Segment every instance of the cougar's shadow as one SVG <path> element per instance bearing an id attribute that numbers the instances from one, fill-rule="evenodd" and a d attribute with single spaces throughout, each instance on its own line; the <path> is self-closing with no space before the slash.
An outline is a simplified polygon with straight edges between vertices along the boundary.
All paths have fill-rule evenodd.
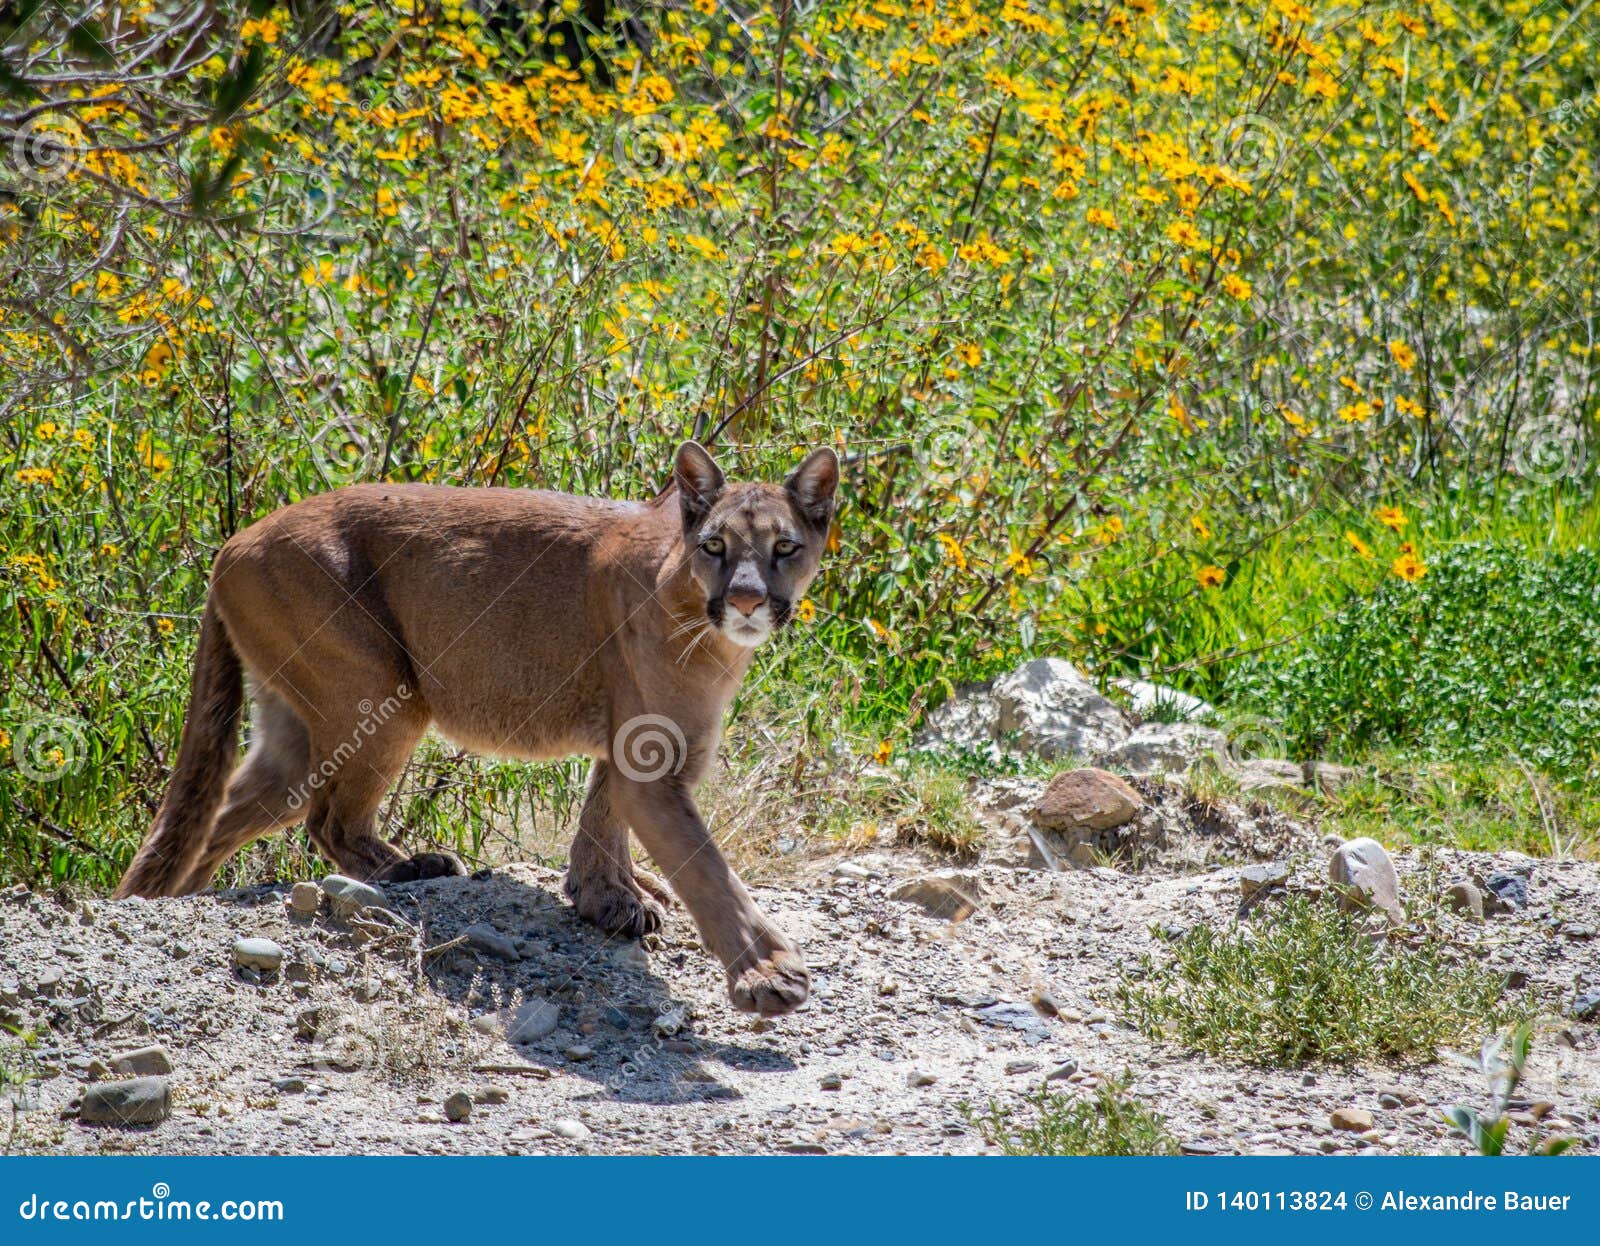
<path id="1" fill-rule="evenodd" d="M 595 1097 L 642 1103 L 677 1104 L 740 1098 L 718 1071 L 774 1072 L 794 1069 L 794 1063 L 777 1051 L 708 1036 L 704 1030 L 726 1029 L 715 1020 L 693 1025 L 688 1017 L 726 999 L 723 973 L 709 954 L 674 941 L 690 932 L 681 909 L 671 915 L 660 946 L 647 953 L 639 943 L 603 932 L 580 918 L 563 894 L 558 872 L 533 865 L 515 865 L 473 875 L 384 886 L 394 912 L 420 933 L 423 988 L 470 1018 L 473 1067 L 492 1076 L 578 1077 L 592 1084 Z M 396 957 L 383 944 L 418 946 L 402 933 L 387 941 L 381 933 L 367 946 L 369 957 Z M 324 913 L 317 919 L 335 943 L 360 943 L 363 933 L 343 930 Z"/>

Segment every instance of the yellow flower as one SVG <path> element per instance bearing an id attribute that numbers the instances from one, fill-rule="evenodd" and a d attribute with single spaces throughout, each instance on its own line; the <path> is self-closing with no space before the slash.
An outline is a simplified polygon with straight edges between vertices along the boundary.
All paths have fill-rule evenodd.
<path id="1" fill-rule="evenodd" d="M 1401 508 L 1393 506 L 1385 506 L 1379 508 L 1375 513 L 1375 517 L 1379 523 L 1397 532 L 1403 530 L 1409 521 Z"/>
<path id="2" fill-rule="evenodd" d="M 1190 522 L 1193 529 L 1197 536 L 1202 540 L 1206 540 L 1211 537 L 1212 531 L 1201 516 L 1196 515 L 1191 517 Z"/>
<path id="3" fill-rule="evenodd" d="M 58 476 L 54 469 L 47 467 L 22 468 L 16 472 L 17 482 L 24 485 L 52 485 L 57 482 Z"/>
<path id="4" fill-rule="evenodd" d="M 1393 574 L 1410 583 L 1415 583 L 1421 580 L 1426 573 L 1427 567 L 1413 553 L 1407 552 L 1402 554 L 1393 561 L 1390 568 Z"/>
<path id="5" fill-rule="evenodd" d="M 1251 297 L 1254 289 L 1249 282 L 1235 274 L 1229 274 L 1223 278 L 1221 285 L 1222 291 L 1237 301 L 1243 301 Z"/>
<path id="6" fill-rule="evenodd" d="M 59 427 L 54 421 L 46 421 L 37 426 L 36 433 L 42 440 L 52 440 L 58 435 Z"/>
<path id="7" fill-rule="evenodd" d="M 944 533 L 938 533 L 937 539 L 944 552 L 945 560 L 964 572 L 967 568 L 967 560 L 960 544 L 951 535 Z"/>
<path id="8" fill-rule="evenodd" d="M 1354 403 L 1339 407 L 1337 411 L 1338 418 L 1347 423 L 1365 423 L 1374 413 L 1375 409 L 1372 403 L 1364 400 Z"/>
<path id="9" fill-rule="evenodd" d="M 1109 211 L 1098 208 L 1089 208 L 1085 214 L 1085 218 L 1088 224 L 1099 226 L 1110 231 L 1114 231 L 1118 228 L 1115 216 Z"/>
<path id="10" fill-rule="evenodd" d="M 1417 359 L 1415 351 L 1406 343 L 1400 340 L 1391 340 L 1388 344 L 1388 350 L 1395 363 L 1404 371 L 1411 371 L 1415 366 Z"/>
<path id="11" fill-rule="evenodd" d="M 276 44 L 280 33 L 280 26 L 269 17 L 258 19 L 247 19 L 242 25 L 240 31 L 241 40 L 247 42 L 257 39 L 266 44 Z"/>
<path id="12" fill-rule="evenodd" d="M 892 742 L 887 739 L 882 739 L 875 750 L 875 759 L 880 765 L 885 764 L 891 759 L 894 751 Z"/>
<path id="13" fill-rule="evenodd" d="M 1343 537 L 1363 559 L 1370 559 L 1374 557 L 1371 547 L 1357 534 L 1352 530 L 1346 530 Z"/>
<path id="14" fill-rule="evenodd" d="M 1176 221 L 1166 229 L 1166 236 L 1176 245 L 1193 248 L 1204 247 L 1205 239 L 1193 225 L 1186 221 Z"/>
<path id="15" fill-rule="evenodd" d="M 1225 569 L 1212 565 L 1199 567 L 1194 573 L 1195 578 L 1202 588 L 1211 589 L 1221 587 L 1225 582 L 1227 577 Z"/>
<path id="16" fill-rule="evenodd" d="M 804 598 L 796 608 L 796 618 L 803 623 L 809 623 L 813 621 L 817 613 L 815 605 L 809 598 Z"/>
<path id="17" fill-rule="evenodd" d="M 964 343 L 956 346 L 956 353 L 965 365 L 969 367 L 976 367 L 982 362 L 983 356 L 981 347 L 974 343 Z"/>
<path id="18" fill-rule="evenodd" d="M 164 635 L 171 634 L 174 630 L 175 625 L 171 619 L 163 617 L 156 621 L 157 630 Z"/>

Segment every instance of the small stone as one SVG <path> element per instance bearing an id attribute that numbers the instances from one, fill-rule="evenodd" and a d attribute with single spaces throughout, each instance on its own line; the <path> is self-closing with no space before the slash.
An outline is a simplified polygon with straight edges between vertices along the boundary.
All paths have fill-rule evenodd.
<path id="1" fill-rule="evenodd" d="M 1481 892 L 1472 882 L 1463 880 L 1450 885 L 1443 896 L 1451 911 L 1481 920 L 1484 915 L 1484 900 Z"/>
<path id="2" fill-rule="evenodd" d="M 170 1057 L 162 1046 L 154 1045 L 134 1050 L 112 1057 L 110 1063 L 111 1070 L 122 1075 L 164 1075 L 172 1073 L 173 1067 Z"/>
<path id="3" fill-rule="evenodd" d="M 1496 873 L 1486 879 L 1486 890 L 1494 895 L 1498 901 L 1498 911 L 1524 910 L 1528 905 L 1528 888 L 1527 879 L 1520 874 Z"/>
<path id="4" fill-rule="evenodd" d="M 907 1076 L 907 1085 L 913 1088 L 920 1088 L 930 1086 L 936 1083 L 937 1079 L 933 1074 L 922 1071 L 914 1071 Z"/>
<path id="5" fill-rule="evenodd" d="M 1591 1021 L 1600 1020 L 1600 990 L 1589 990 L 1577 994 L 1570 1010 L 1570 1015 L 1575 1019 L 1581 1021 Z"/>
<path id="6" fill-rule="evenodd" d="M 1330 1115 L 1330 1123 L 1334 1129 L 1357 1133 L 1364 1133 L 1373 1129 L 1374 1119 L 1371 1112 L 1363 1109 L 1347 1107 L 1337 1109 Z"/>
<path id="7" fill-rule="evenodd" d="M 660 1038 L 670 1038 L 680 1033 L 685 1027 L 687 1020 L 684 1012 L 678 1008 L 672 1008 L 663 1012 L 655 1018 L 652 1024 L 654 1033 Z"/>
<path id="8" fill-rule="evenodd" d="M 283 948 L 273 940 L 262 937 L 242 937 L 235 941 L 232 948 L 233 961 L 240 968 L 256 970 L 263 973 L 271 973 L 277 971 L 282 962 L 284 954 Z"/>
<path id="9" fill-rule="evenodd" d="M 1032 820 L 1040 829 L 1059 833 L 1110 830 L 1128 824 L 1139 811 L 1143 802 L 1139 795 L 1127 782 L 1115 775 L 1096 767 L 1059 772 L 1050 782 L 1030 812 Z"/>
<path id="10" fill-rule="evenodd" d="M 552 1034 L 560 1023 L 560 1007 L 549 1000 L 537 998 L 527 1000 L 514 1011 L 505 1026 L 507 1040 L 514 1044 L 525 1044 L 538 1041 Z"/>
<path id="11" fill-rule="evenodd" d="M 171 1114 L 171 1096 L 169 1084 L 164 1077 L 146 1076 L 125 1080 L 93 1083 L 85 1089 L 79 1108 L 79 1117 L 83 1122 L 93 1124 L 139 1125 L 160 1123 Z"/>
<path id="12" fill-rule="evenodd" d="M 288 901 L 289 908 L 297 914 L 308 917 L 316 915 L 320 907 L 322 891 L 315 883 L 308 881 L 300 881 L 293 884 Z"/>
<path id="13" fill-rule="evenodd" d="M 1384 912 L 1396 925 L 1404 922 L 1404 912 L 1399 901 L 1399 884 L 1394 865 L 1387 852 L 1376 840 L 1364 837 L 1343 842 L 1330 858 L 1329 880 L 1340 893 L 1342 906 L 1351 911 L 1369 907 Z"/>
<path id="14" fill-rule="evenodd" d="M 1039 1062 L 1028 1060 L 1013 1060 L 1006 1063 L 1004 1070 L 1007 1075 L 1019 1075 L 1035 1071 L 1040 1067 Z"/>
<path id="15" fill-rule="evenodd" d="M 1304 781 L 1303 769 L 1299 764 L 1283 759 L 1260 758 L 1240 761 L 1230 769 L 1242 792 L 1279 790 L 1295 791 L 1302 789 Z"/>
<path id="16" fill-rule="evenodd" d="M 1307 786 L 1324 795 L 1334 794 L 1362 778 L 1364 773 L 1359 768 L 1318 761 L 1307 761 L 1303 767 L 1303 779 Z"/>
<path id="17" fill-rule="evenodd" d="M 918 905 L 931 917 L 953 922 L 963 920 L 975 911 L 982 893 L 981 885 L 976 875 L 965 871 L 945 870 L 902 881 L 889 892 L 889 898 Z"/>
<path id="18" fill-rule="evenodd" d="M 574 1119 L 560 1119 L 550 1124 L 550 1130 L 555 1136 L 572 1141 L 581 1141 L 588 1138 L 592 1132 L 581 1122 Z"/>
<path id="19" fill-rule="evenodd" d="M 303 1093 L 306 1089 L 306 1084 L 304 1080 L 296 1076 L 288 1076 L 275 1079 L 271 1083 L 274 1089 L 282 1093 Z"/>
<path id="20" fill-rule="evenodd" d="M 1079 1063 L 1075 1060 L 1069 1060 L 1051 1069 L 1045 1076 L 1046 1081 L 1055 1081 L 1066 1080 L 1079 1073 Z"/>
<path id="21" fill-rule="evenodd" d="M 472 947 L 509 961 L 518 961 L 520 957 L 515 944 L 489 924 L 474 924 L 466 927 L 460 931 L 460 935 L 466 938 Z"/>
<path id="22" fill-rule="evenodd" d="M 1179 1147 L 1181 1153 L 1185 1155 L 1200 1156 L 1213 1156 L 1219 1154 L 1219 1147 L 1214 1143 L 1203 1140 L 1189 1140 L 1180 1142 Z"/>
<path id="23" fill-rule="evenodd" d="M 566 1047 L 563 1054 L 568 1061 L 576 1063 L 586 1062 L 594 1057 L 594 1049 L 585 1045 L 576 1044 Z"/>
<path id="24" fill-rule="evenodd" d="M 383 892 L 369 884 L 337 874 L 330 874 L 321 880 L 320 887 L 324 894 L 328 896 L 334 915 L 341 919 L 353 916 L 367 908 L 389 908 L 389 903 Z"/>
<path id="25" fill-rule="evenodd" d="M 1286 887 L 1289 879 L 1289 870 L 1287 866 L 1273 863 L 1247 866 L 1240 871 L 1238 880 L 1242 899 L 1249 901 L 1260 894 Z"/>
<path id="26" fill-rule="evenodd" d="M 843 1080 L 842 1075 L 835 1073 L 824 1075 L 820 1080 L 820 1088 L 825 1091 L 838 1091 L 842 1089 L 842 1084 Z"/>
<path id="27" fill-rule="evenodd" d="M 446 1119 L 450 1121 L 459 1123 L 468 1121 L 472 1115 L 473 1099 L 467 1092 L 458 1091 L 446 1098 L 443 1106 Z"/>
<path id="28" fill-rule="evenodd" d="M 1397 1095 L 1387 1092 L 1378 1094 L 1378 1102 L 1380 1107 L 1387 1109 L 1397 1109 L 1405 1106 L 1404 1101 Z"/>
<path id="29" fill-rule="evenodd" d="M 492 1085 L 482 1089 L 475 1097 L 477 1102 L 487 1105 L 501 1105 L 509 1101 L 510 1093 L 508 1089 L 502 1086 Z"/>

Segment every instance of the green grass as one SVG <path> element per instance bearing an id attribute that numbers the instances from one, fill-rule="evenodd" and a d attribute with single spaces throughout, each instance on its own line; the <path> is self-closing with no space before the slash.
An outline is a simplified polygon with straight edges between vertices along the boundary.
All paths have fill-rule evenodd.
<path id="1" fill-rule="evenodd" d="M 1245 926 L 1223 932 L 1201 925 L 1180 936 L 1166 957 L 1144 956 L 1136 972 L 1120 983 L 1115 997 L 1122 1015 L 1148 1037 L 1170 1039 L 1206 1055 L 1263 1066 L 1293 1066 L 1310 1062 L 1429 1061 L 1444 1047 L 1497 1028 L 1516 1015 L 1523 1005 L 1503 997 L 1504 980 L 1430 932 L 1371 936 L 1360 918 L 1342 913 L 1329 901 L 1292 897 Z"/>
<path id="2" fill-rule="evenodd" d="M 1074 1098 L 1042 1088 L 1022 1099 L 1022 1112 L 991 1102 L 985 1115 L 969 1117 L 988 1145 L 996 1146 L 1007 1156 L 1132 1156 L 1177 1154 L 1177 1142 L 1167 1130 L 1165 1119 L 1127 1094 L 1126 1081 L 1102 1082 L 1089 1098 Z"/>

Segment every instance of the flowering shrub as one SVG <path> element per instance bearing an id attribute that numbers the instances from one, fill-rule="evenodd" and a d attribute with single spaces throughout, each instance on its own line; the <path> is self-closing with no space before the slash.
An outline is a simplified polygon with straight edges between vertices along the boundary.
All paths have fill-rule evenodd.
<path id="1" fill-rule="evenodd" d="M 1589 488 L 1594 427 L 1595 31 L 1591 17 L 1532 3 L 1215 3 L 904 0 L 652 3 L 600 21 L 605 5 L 472 6 L 411 0 L 278 7 L 260 0 L 137 0 L 77 7 L 11 6 L 0 21 L 0 148 L 10 161 L 0 211 L 0 392 L 1 630 L 11 661 L 0 709 L 8 740 L 43 718 L 72 720 L 86 763 L 45 782 L 0 763 L 0 815 L 32 828 L 20 869 L 75 870 L 74 826 L 115 824 L 115 858 L 149 812 L 182 714 L 189 640 L 212 553 L 231 532 L 286 501 L 355 480 L 390 478 L 648 495 L 683 435 L 713 442 L 738 474 L 778 474 L 806 444 L 835 443 L 846 458 L 845 499 L 831 570 L 802 611 L 818 643 L 798 653 L 842 688 L 844 712 L 894 735 L 958 680 L 1044 646 L 1104 668 L 1204 667 L 1221 692 L 1238 636 L 1182 624 L 1242 600 L 1264 547 L 1290 534 L 1339 592 L 1389 578 L 1395 593 L 1427 585 L 1434 552 L 1374 515 L 1425 512 L 1430 499 L 1544 495 Z"/>

